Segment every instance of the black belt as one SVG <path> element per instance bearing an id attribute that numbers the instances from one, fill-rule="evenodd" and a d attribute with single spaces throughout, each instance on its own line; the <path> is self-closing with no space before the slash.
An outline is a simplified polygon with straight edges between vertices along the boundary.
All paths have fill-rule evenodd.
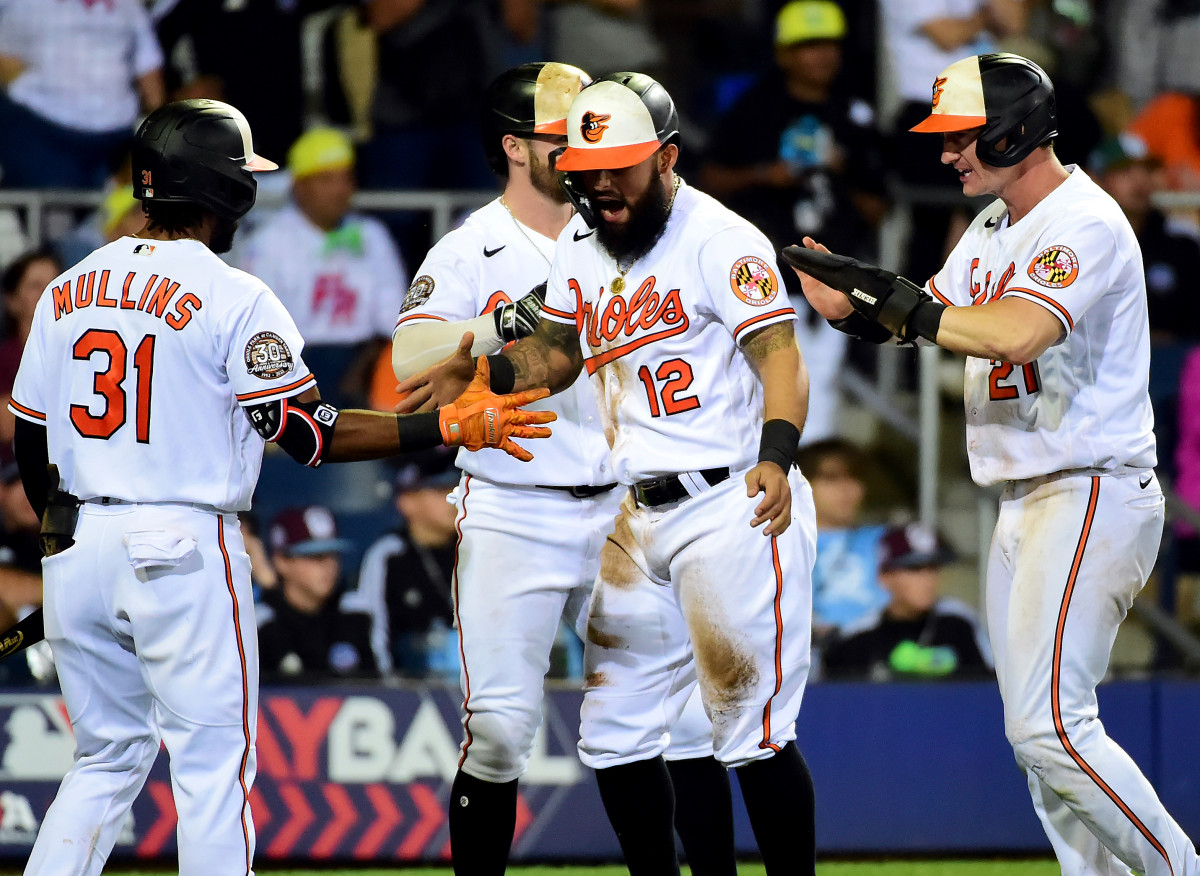
<path id="1" fill-rule="evenodd" d="M 691 495 L 677 475 L 667 475 L 656 478 L 641 481 L 633 485 L 632 489 L 637 502 L 643 506 L 654 507 L 678 501 Z M 727 467 L 702 470 L 697 473 L 711 486 L 715 486 L 729 478 L 731 470 Z"/>
<path id="2" fill-rule="evenodd" d="M 545 489 L 568 492 L 572 496 L 576 498 L 589 498 L 609 492 L 617 486 L 616 482 L 602 485 L 578 485 L 574 486 L 560 485 L 536 485 L 541 489 Z"/>

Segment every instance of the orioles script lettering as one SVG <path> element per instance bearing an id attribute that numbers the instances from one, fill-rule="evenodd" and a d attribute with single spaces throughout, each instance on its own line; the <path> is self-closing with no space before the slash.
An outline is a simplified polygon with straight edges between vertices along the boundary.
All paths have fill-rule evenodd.
<path id="1" fill-rule="evenodd" d="M 655 291 L 656 277 L 650 276 L 627 298 L 612 294 L 602 308 L 598 303 L 584 302 L 580 313 L 581 331 L 585 333 L 588 345 L 594 352 L 606 347 L 586 361 L 588 372 L 593 373 L 599 367 L 648 343 L 682 333 L 689 327 L 689 322 L 681 301 L 679 289 L 672 289 L 663 296 Z M 579 284 L 574 278 L 567 282 L 579 301 L 583 299 Z M 631 339 L 639 329 L 646 333 L 635 339 Z M 629 342 L 617 343 L 621 338 L 630 338 Z"/>

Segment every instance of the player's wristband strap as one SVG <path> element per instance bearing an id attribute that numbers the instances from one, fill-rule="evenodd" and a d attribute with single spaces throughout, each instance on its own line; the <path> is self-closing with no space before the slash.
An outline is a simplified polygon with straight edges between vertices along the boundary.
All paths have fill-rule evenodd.
<path id="1" fill-rule="evenodd" d="M 781 419 L 772 419 L 764 423 L 760 439 L 759 462 L 775 462 L 784 472 L 788 473 L 794 461 L 800 437 L 800 430 L 791 422 Z"/>
<path id="2" fill-rule="evenodd" d="M 427 449 L 444 444 L 439 421 L 439 415 L 436 411 L 401 415 L 397 415 L 397 426 L 401 452 L 406 452 Z"/>
<path id="3" fill-rule="evenodd" d="M 905 340 L 913 340 L 917 337 L 921 337 L 932 342 L 936 343 L 942 317 L 947 307 L 939 301 L 927 300 L 917 305 L 909 316 L 905 329 Z"/>
<path id="4" fill-rule="evenodd" d="M 511 360 L 504 356 L 498 354 L 487 357 L 490 371 L 490 388 L 492 392 L 499 394 L 508 394 L 512 392 L 515 384 L 515 370 Z"/>

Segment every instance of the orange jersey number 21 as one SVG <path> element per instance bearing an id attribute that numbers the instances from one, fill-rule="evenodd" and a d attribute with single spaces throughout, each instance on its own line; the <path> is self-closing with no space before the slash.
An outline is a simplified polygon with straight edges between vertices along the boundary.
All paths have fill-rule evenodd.
<path id="1" fill-rule="evenodd" d="M 1015 383 L 1003 383 L 1011 376 L 1015 366 L 1011 363 L 998 360 L 992 360 L 993 366 L 989 376 L 989 399 L 994 401 L 1018 399 L 1020 393 Z M 1041 390 L 1040 372 L 1036 361 L 1020 366 L 1026 395 L 1031 395 Z"/>

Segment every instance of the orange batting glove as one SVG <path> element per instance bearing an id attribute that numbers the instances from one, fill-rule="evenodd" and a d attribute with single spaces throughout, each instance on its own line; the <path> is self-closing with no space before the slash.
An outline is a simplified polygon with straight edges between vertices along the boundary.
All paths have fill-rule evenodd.
<path id="1" fill-rule="evenodd" d="M 525 405 L 549 396 L 550 390 L 543 388 L 507 395 L 497 395 L 490 390 L 490 371 L 486 357 L 477 358 L 475 377 L 461 396 L 452 403 L 439 408 L 439 424 L 444 444 L 448 446 L 463 446 L 472 452 L 487 447 L 497 448 L 522 461 L 532 461 L 533 455 L 510 439 L 545 438 L 551 436 L 551 430 L 543 426 L 557 419 L 555 412 L 519 410 Z"/>

